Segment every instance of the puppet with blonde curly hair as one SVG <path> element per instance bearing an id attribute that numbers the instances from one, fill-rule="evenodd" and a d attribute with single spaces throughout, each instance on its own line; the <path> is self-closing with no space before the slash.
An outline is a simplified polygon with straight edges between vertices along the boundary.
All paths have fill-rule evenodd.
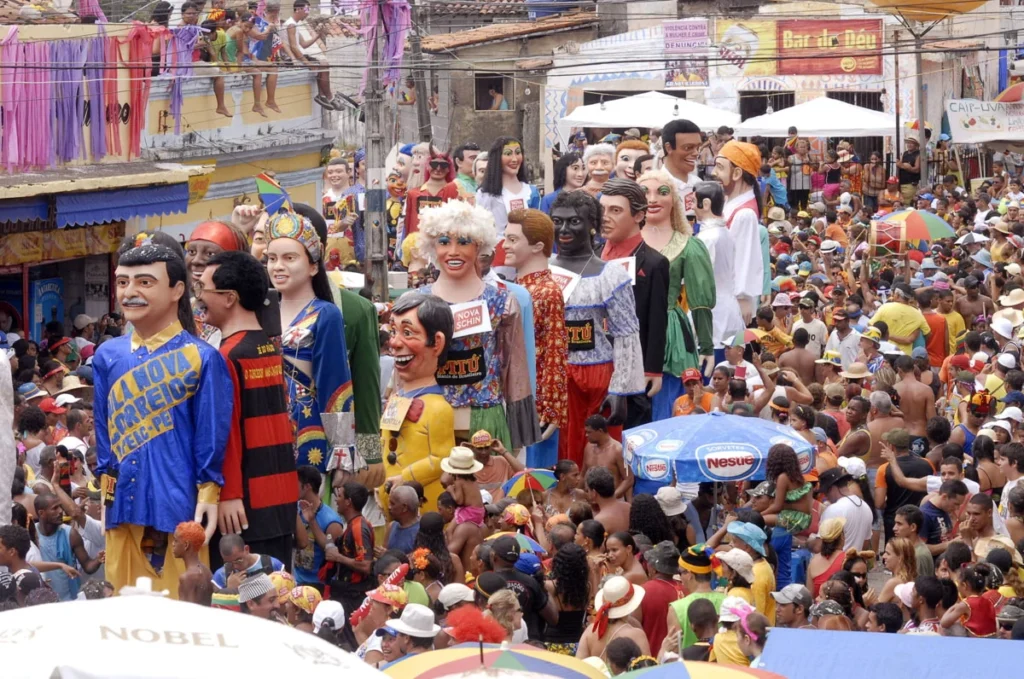
<path id="1" fill-rule="evenodd" d="M 178 578 L 178 599 L 210 607 L 214 587 L 210 570 L 200 559 L 200 552 L 205 544 L 206 534 L 202 525 L 194 521 L 179 523 L 174 532 L 173 556 L 184 561 L 185 569 Z"/>
<path id="2" fill-rule="evenodd" d="M 527 352 L 521 306 L 515 295 L 504 282 L 489 284 L 482 280 L 479 257 L 493 252 L 498 239 L 491 213 L 482 207 L 454 200 L 441 206 L 425 210 L 420 221 L 421 250 L 438 269 L 437 283 L 423 287 L 422 292 L 435 295 L 452 305 L 455 322 L 454 338 L 446 360 L 438 370 L 437 379 L 455 412 L 455 430 L 470 433 L 483 429 L 502 442 L 509 451 L 535 443 L 541 437 L 529 375 Z"/>
<path id="3" fill-rule="evenodd" d="M 716 304 L 716 291 L 714 271 L 706 246 L 698 239 L 693 237 L 692 229 L 685 217 L 683 204 L 678 194 L 675 179 L 666 170 L 653 170 L 643 174 L 638 180 L 645 193 L 648 206 L 646 220 L 641 233 L 647 245 L 669 260 L 668 321 L 666 335 L 662 388 L 652 399 L 652 420 L 671 418 L 674 401 L 683 394 L 682 373 L 687 369 L 713 365 L 713 310 Z"/>

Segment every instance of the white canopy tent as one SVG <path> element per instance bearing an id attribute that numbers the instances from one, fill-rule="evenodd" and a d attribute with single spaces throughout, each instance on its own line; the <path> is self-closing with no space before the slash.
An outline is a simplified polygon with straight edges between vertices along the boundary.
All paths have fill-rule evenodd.
<path id="1" fill-rule="evenodd" d="M 896 130 L 895 115 L 872 110 L 823 96 L 805 103 L 749 119 L 735 126 L 733 134 L 737 137 L 786 137 L 790 127 L 795 126 L 802 137 L 852 137 L 893 136 Z"/>
<path id="2" fill-rule="evenodd" d="M 559 121 L 561 126 L 583 127 L 620 128 L 624 127 L 661 128 L 673 119 L 688 119 L 703 130 L 711 130 L 723 125 L 733 126 L 739 122 L 740 115 L 655 91 L 640 94 L 596 104 L 580 106 Z"/>

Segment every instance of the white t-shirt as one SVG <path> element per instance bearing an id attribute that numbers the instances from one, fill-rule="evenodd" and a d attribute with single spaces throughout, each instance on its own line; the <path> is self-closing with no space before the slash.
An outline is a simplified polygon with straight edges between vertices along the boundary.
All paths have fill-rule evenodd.
<path id="1" fill-rule="evenodd" d="M 929 494 L 938 493 L 943 482 L 941 477 L 937 475 L 934 475 L 926 477 L 926 489 Z M 961 480 L 966 486 L 971 495 L 976 494 L 980 492 L 980 487 L 978 483 L 966 478 L 962 478 Z"/>
<path id="2" fill-rule="evenodd" d="M 303 55 L 323 60 L 324 58 L 324 53 L 320 45 L 319 41 L 314 41 L 309 47 L 302 47 L 302 41 L 308 41 L 316 35 L 311 29 L 307 21 L 296 21 L 293 17 L 289 17 L 284 24 L 286 31 L 289 27 L 296 26 L 296 40 Z M 287 40 L 287 36 L 284 36 L 284 40 Z"/>
<path id="3" fill-rule="evenodd" d="M 510 213 L 514 210 L 528 208 L 529 201 L 532 193 L 531 186 L 523 181 L 519 193 L 513 193 L 503 187 L 502 192 L 502 200 L 506 209 L 506 214 Z"/>
<path id="4" fill-rule="evenodd" d="M 819 319 L 815 318 L 810 322 L 806 323 L 800 318 L 794 322 L 792 328 L 794 332 L 800 328 L 804 328 L 807 332 L 810 338 L 808 343 L 806 349 L 820 359 L 824 346 L 828 338 L 828 330 L 824 322 Z"/>
<path id="5" fill-rule="evenodd" d="M 852 329 L 845 339 L 840 340 L 838 334 L 838 330 L 833 330 L 825 345 L 825 351 L 839 351 L 843 370 L 849 370 L 850 365 L 857 361 L 860 347 L 859 342 L 861 336 L 859 332 Z"/>
<path id="6" fill-rule="evenodd" d="M 30 449 L 26 450 L 25 460 L 36 476 L 40 473 L 40 455 L 46 444 L 41 442 L 40 444 Z"/>
<path id="7" fill-rule="evenodd" d="M 80 452 L 84 455 L 88 449 L 88 445 L 81 439 L 71 436 L 65 436 L 60 442 L 60 444 L 65 446 L 70 451 L 74 450 Z"/>
<path id="8" fill-rule="evenodd" d="M 102 522 L 86 515 L 86 522 L 84 527 L 80 527 L 79 531 L 82 537 L 84 546 L 90 558 L 95 558 L 101 551 L 105 549 L 105 534 Z M 91 574 L 87 574 L 81 569 L 81 574 L 83 581 L 94 580 L 105 580 L 105 565 L 101 564 L 97 571 Z"/>
<path id="9" fill-rule="evenodd" d="M 1024 488 L 1024 477 L 1020 477 L 1014 482 L 1008 481 L 1002 490 L 1001 498 L 997 510 L 998 514 L 1003 521 L 1004 522 L 1009 519 L 1009 513 L 1008 500 L 1011 490 L 1018 486 Z"/>
<path id="10" fill-rule="evenodd" d="M 820 520 L 824 521 L 831 518 L 846 518 L 844 529 L 844 551 L 853 548 L 862 549 L 866 541 L 870 539 L 872 534 L 873 513 L 868 505 L 862 498 L 854 496 L 844 496 L 836 502 L 828 506 L 821 515 Z"/>

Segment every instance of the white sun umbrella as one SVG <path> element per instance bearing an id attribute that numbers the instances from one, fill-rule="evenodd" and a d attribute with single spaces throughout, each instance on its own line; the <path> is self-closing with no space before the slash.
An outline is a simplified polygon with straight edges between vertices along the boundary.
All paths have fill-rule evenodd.
<path id="1" fill-rule="evenodd" d="M 895 134 L 896 124 L 894 115 L 869 109 L 826 97 L 820 97 L 810 101 L 763 115 L 750 118 L 734 127 L 734 135 L 738 137 L 764 136 L 769 137 L 784 137 L 788 135 L 788 129 L 794 125 L 802 136 L 813 137 L 845 137 L 890 136 Z"/>
<path id="2" fill-rule="evenodd" d="M 353 655 L 309 633 L 230 610 L 216 609 L 155 596 L 136 595 L 97 600 L 40 605 L 6 612 L 0 618 L 0 646 L 3 650 L 0 673 L 4 679 L 121 679 L 183 679 L 233 676 L 368 679 L 385 679 L 385 675 Z"/>
<path id="3" fill-rule="evenodd" d="M 559 124 L 574 127 L 605 127 L 609 128 L 628 127 L 661 128 L 673 119 L 688 119 L 703 130 L 717 129 L 720 125 L 736 125 L 740 119 L 739 114 L 714 108 L 694 101 L 683 99 L 656 91 L 652 91 L 598 104 L 579 106 L 561 120 Z"/>
<path id="4" fill-rule="evenodd" d="M 955 241 L 955 244 L 960 245 L 966 245 L 983 243 L 988 241 L 991 239 L 983 234 L 970 232 L 962 236 Z"/>

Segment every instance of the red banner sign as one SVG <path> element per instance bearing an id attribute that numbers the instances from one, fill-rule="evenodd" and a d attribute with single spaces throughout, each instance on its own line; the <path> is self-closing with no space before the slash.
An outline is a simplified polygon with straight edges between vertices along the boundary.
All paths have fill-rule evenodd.
<path id="1" fill-rule="evenodd" d="M 882 20 L 864 20 L 821 21 L 817 20 L 787 20 L 777 22 L 778 75 L 882 74 L 881 52 L 883 44 Z"/>

